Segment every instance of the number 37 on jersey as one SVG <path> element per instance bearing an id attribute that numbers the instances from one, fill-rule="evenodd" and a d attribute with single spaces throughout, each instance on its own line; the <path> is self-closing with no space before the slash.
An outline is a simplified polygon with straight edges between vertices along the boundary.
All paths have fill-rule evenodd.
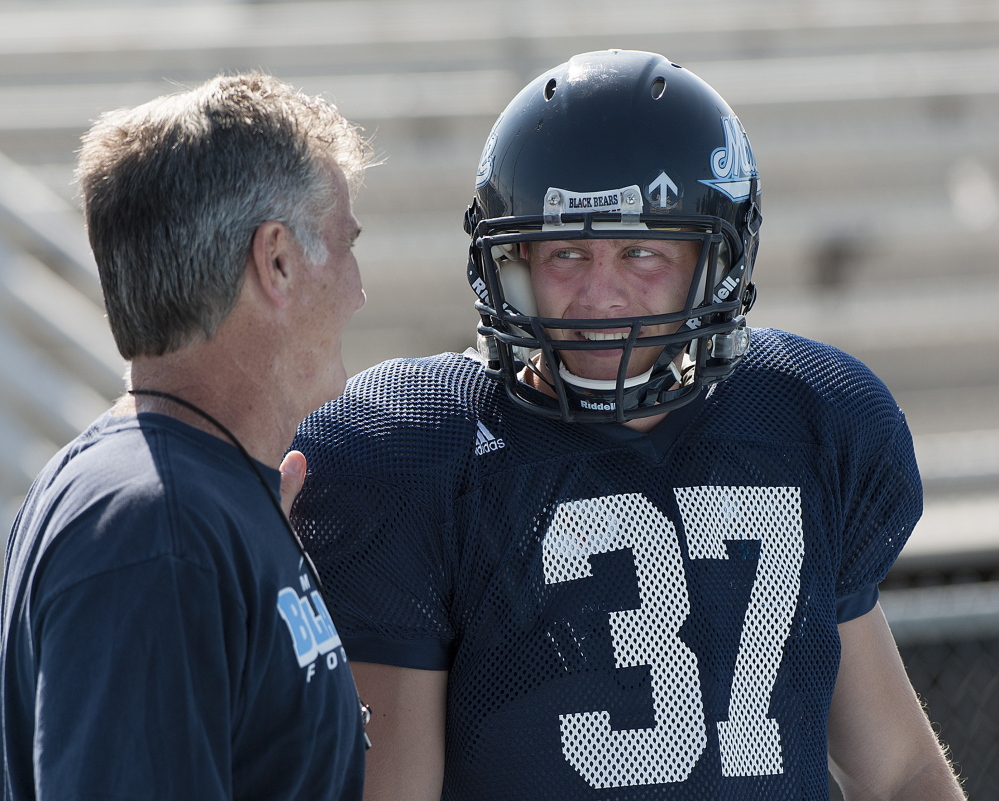
<path id="1" fill-rule="evenodd" d="M 633 552 L 641 606 L 607 613 L 616 667 L 649 667 L 656 727 L 613 731 L 608 710 L 560 715 L 562 749 L 565 759 L 592 787 L 605 788 L 685 781 L 707 745 L 707 737 L 697 658 L 678 635 L 691 610 L 679 538 L 674 524 L 646 497 L 636 493 L 565 502 L 554 513 L 543 542 L 543 570 L 547 585 L 580 580 L 591 576 L 589 556 L 625 549 Z M 728 559 L 725 540 L 759 540 L 759 561 L 741 631 L 726 720 L 717 722 L 722 771 L 725 776 L 757 776 L 783 773 L 781 738 L 778 722 L 768 716 L 771 696 L 797 602 L 804 549 L 799 487 L 692 487 L 675 489 L 690 559 Z"/>

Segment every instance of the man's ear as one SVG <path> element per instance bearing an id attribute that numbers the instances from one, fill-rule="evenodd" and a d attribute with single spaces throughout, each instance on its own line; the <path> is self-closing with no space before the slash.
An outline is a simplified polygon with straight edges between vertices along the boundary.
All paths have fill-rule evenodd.
<path id="1" fill-rule="evenodd" d="M 248 278 L 252 273 L 265 296 L 280 304 L 286 299 L 293 279 L 293 272 L 301 255 L 299 247 L 286 226 L 278 221 L 266 221 L 255 230 L 252 238 L 250 251 L 247 260 L 247 268 Z"/>

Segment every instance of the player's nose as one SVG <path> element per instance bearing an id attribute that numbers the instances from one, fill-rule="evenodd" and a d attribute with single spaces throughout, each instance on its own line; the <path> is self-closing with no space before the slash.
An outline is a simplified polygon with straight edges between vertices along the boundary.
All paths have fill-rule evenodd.
<path id="1" fill-rule="evenodd" d="M 601 310 L 623 307 L 626 303 L 622 277 L 623 266 L 617 258 L 608 254 L 595 254 L 586 271 L 579 301 L 588 309 Z"/>

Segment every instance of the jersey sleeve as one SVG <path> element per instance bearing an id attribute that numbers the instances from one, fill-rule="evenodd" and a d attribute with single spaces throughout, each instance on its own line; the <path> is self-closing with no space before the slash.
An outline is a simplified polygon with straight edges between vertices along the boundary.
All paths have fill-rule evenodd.
<path id="1" fill-rule="evenodd" d="M 443 543 L 444 519 L 405 489 L 369 477 L 312 471 L 293 511 L 292 521 L 317 567 L 332 614 L 350 659 L 406 667 L 436 670 L 448 668 L 454 635 L 449 618 L 451 559 Z"/>
<path id="2" fill-rule="evenodd" d="M 343 394 L 303 420 L 292 446 L 305 453 L 309 473 L 292 511 L 292 520 L 322 579 L 329 608 L 351 660 L 430 670 L 449 669 L 458 625 L 454 605 L 458 556 L 456 513 L 460 498 L 478 481 L 473 452 L 477 432 L 474 413 L 468 409 L 485 380 L 480 365 L 453 353 L 433 358 L 391 360 L 352 377 Z"/>
<path id="3" fill-rule="evenodd" d="M 872 439 L 863 459 L 847 466 L 843 501 L 844 519 L 843 547 L 836 590 L 838 623 L 859 617 L 872 609 L 879 598 L 877 585 L 884 579 L 912 531 L 922 512 L 922 490 L 910 433 L 903 414 L 892 401 L 892 409 L 880 415 L 888 436 Z"/>
<path id="4" fill-rule="evenodd" d="M 32 623 L 38 658 L 34 753 L 39 798 L 88 798 L 119 799 L 149 797 L 231 799 L 231 700 L 235 694 L 233 682 L 245 644 L 237 634 L 245 629 L 245 612 L 234 599 L 222 597 L 215 575 L 172 555 L 163 555 L 83 579 L 44 599 Z"/>

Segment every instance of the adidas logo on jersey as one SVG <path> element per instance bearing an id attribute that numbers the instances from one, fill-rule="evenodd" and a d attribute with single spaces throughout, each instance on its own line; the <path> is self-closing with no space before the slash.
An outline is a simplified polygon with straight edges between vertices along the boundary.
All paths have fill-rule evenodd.
<path id="1" fill-rule="evenodd" d="M 495 437 L 484 425 L 482 422 L 478 422 L 476 438 L 475 453 L 480 456 L 490 452 L 497 451 L 505 447 L 505 442 L 500 438 Z"/>

